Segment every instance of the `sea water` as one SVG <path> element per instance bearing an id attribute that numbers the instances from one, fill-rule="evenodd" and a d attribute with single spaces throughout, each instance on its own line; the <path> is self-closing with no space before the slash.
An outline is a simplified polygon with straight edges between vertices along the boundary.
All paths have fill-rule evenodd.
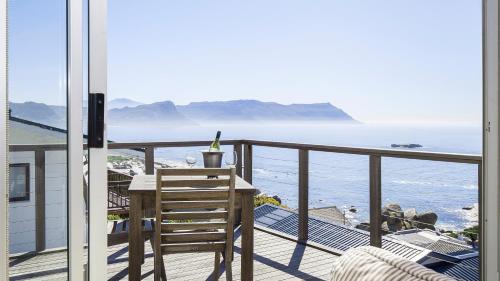
<path id="1" fill-rule="evenodd" d="M 417 143 L 424 147 L 410 150 L 473 154 L 480 154 L 482 141 L 480 126 L 460 125 L 373 125 L 368 124 L 346 125 L 336 125 L 320 123 L 285 123 L 254 122 L 247 124 L 218 124 L 176 127 L 168 126 L 147 126 L 133 127 L 109 126 L 109 138 L 115 141 L 152 141 L 211 140 L 217 130 L 222 130 L 222 139 L 249 139 L 374 148 L 389 148 L 394 143 Z M 382 204 L 397 203 L 404 209 L 415 208 L 417 212 L 431 211 L 438 214 L 438 227 L 450 230 L 457 230 L 477 224 L 478 182 L 477 173 L 477 165 L 390 158 L 382 158 Z M 309 203 L 311 207 L 335 206 L 343 211 L 355 223 L 369 221 L 369 162 L 366 156 L 319 152 L 310 152 L 310 174 Z M 253 184 L 263 193 L 279 196 L 285 205 L 296 209 L 298 200 L 298 150 L 262 147 L 255 146 L 254 150 L 253 169 Z M 156 149 L 155 160 L 182 163 L 188 150 L 197 153 L 206 147 Z M 222 150 L 231 151 L 233 147 L 223 146 Z M 472 211 L 463 210 L 464 207 L 474 207 Z M 201 154 L 197 165 L 202 165 Z M 353 207 L 357 212 L 350 212 Z"/>

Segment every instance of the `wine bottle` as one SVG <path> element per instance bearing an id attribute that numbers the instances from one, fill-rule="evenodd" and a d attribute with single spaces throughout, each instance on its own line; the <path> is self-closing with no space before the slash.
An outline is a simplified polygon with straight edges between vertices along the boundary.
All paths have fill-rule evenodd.
<path id="1" fill-rule="evenodd" d="M 215 152 L 220 151 L 220 144 L 219 140 L 221 135 L 221 131 L 217 131 L 217 133 L 215 139 L 211 144 L 209 150 L 211 152 Z"/>

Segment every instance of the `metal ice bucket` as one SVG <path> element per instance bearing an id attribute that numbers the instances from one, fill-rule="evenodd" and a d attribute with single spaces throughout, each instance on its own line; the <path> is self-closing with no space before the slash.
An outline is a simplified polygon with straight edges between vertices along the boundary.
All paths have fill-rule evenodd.
<path id="1" fill-rule="evenodd" d="M 216 151 L 212 152 L 208 151 L 202 151 L 204 163 L 204 167 L 207 168 L 221 168 L 222 166 L 222 160 L 224 152 L 220 151 Z"/>

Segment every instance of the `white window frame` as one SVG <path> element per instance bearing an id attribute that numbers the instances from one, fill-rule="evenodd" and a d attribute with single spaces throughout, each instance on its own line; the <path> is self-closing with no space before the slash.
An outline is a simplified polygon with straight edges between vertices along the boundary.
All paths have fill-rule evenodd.
<path id="1" fill-rule="evenodd" d="M 88 274 L 89 280 L 101 280 L 106 279 L 107 269 L 107 132 L 106 124 L 104 127 L 103 148 L 89 148 L 89 198 L 88 202 L 89 206 L 89 229 L 88 233 L 89 241 L 89 261 Z M 102 93 L 106 98 L 107 87 L 107 0 L 89 0 L 88 11 L 89 21 L 88 33 L 89 39 L 88 53 L 89 61 L 88 66 L 89 72 L 88 76 L 89 82 L 89 94 L 94 93 Z M 106 123 L 106 109 L 105 112 L 105 125 Z"/>
<path id="2" fill-rule="evenodd" d="M 84 281 L 84 242 L 85 220 L 83 192 L 83 122 L 82 118 L 83 82 L 83 0 L 67 0 L 67 80 L 67 107 L 68 149 L 67 153 L 68 159 L 68 231 L 68 274 L 69 280 L 76 281 Z"/>
<path id="3" fill-rule="evenodd" d="M 482 225 L 480 242 L 481 246 L 481 280 L 499 280 L 499 270 L 500 266 L 499 253 L 500 238 L 499 211 L 499 163 L 500 159 L 499 151 L 499 120 L 499 50 L 499 0 L 483 0 L 483 118 L 483 188 L 481 189 L 481 211 L 480 215 Z"/>

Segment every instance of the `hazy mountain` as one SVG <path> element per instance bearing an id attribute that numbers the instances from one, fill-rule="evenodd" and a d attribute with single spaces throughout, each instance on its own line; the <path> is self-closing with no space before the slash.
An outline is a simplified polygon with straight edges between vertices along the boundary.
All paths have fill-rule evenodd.
<path id="1" fill-rule="evenodd" d="M 149 104 L 141 105 L 134 107 L 115 108 L 115 109 L 108 110 L 108 119 L 110 123 L 130 123 L 144 122 L 152 123 L 150 122 L 163 123 L 188 124 L 195 124 L 193 122 L 177 111 L 176 106 L 170 101 L 165 101 Z"/>
<path id="2" fill-rule="evenodd" d="M 255 100 L 236 100 L 232 101 L 202 102 L 194 102 L 187 105 L 177 106 L 177 109 L 188 118 L 198 121 L 209 120 L 235 121 L 267 120 L 272 121 L 326 121 L 349 122 L 356 122 L 353 118 L 342 110 L 329 103 L 303 104 L 295 104 L 285 105 L 273 102 L 263 102 Z"/>
<path id="3" fill-rule="evenodd" d="M 141 105 L 143 105 L 143 103 L 128 99 L 124 98 L 119 98 L 108 101 L 107 108 L 110 109 L 117 109 L 127 107 L 135 107 Z"/>
<path id="4" fill-rule="evenodd" d="M 187 105 L 176 106 L 170 101 L 159 102 L 150 104 L 142 104 L 134 106 L 127 106 L 120 108 L 109 108 L 107 117 L 110 124 L 138 123 L 149 124 L 153 123 L 179 125 L 202 123 L 208 121 L 238 122 L 259 120 L 266 121 L 314 121 L 337 122 L 357 122 L 348 114 L 329 103 L 303 104 L 293 104 L 287 105 L 271 102 L 263 102 L 255 100 L 235 100 L 233 101 L 201 102 L 194 102 Z M 32 102 L 10 103 L 11 114 L 13 116 L 48 125 L 61 128 L 66 128 L 66 107 L 49 105 Z M 120 101 L 113 104 L 116 106 L 137 103 L 126 99 L 119 99 L 109 102 Z M 87 109 L 86 106 L 83 110 L 83 120 L 87 120 Z"/>
<path id="5" fill-rule="evenodd" d="M 65 107 L 61 106 L 55 106 L 47 105 L 43 103 L 29 102 L 19 103 L 9 102 L 9 108 L 12 116 L 24 119 L 31 121 L 40 123 L 60 128 L 66 128 L 66 111 Z"/>

